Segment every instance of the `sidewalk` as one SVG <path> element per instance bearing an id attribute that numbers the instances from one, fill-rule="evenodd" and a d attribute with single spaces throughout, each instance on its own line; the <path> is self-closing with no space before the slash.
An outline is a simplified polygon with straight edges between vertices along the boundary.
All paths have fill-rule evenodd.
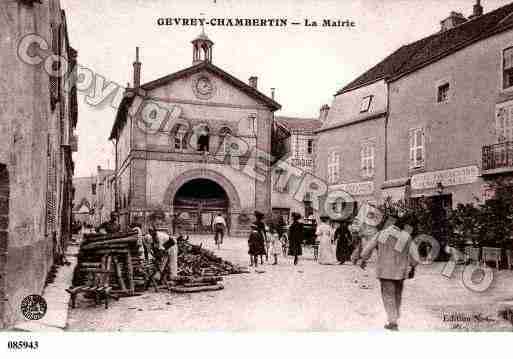
<path id="1" fill-rule="evenodd" d="M 66 291 L 72 284 L 74 270 L 77 264 L 78 244 L 70 244 L 67 249 L 66 255 L 66 259 L 70 264 L 59 267 L 55 280 L 44 289 L 43 296 L 47 303 L 47 314 L 41 319 L 36 321 L 24 320 L 16 323 L 12 330 L 17 331 L 42 332 L 56 332 L 63 331 L 67 326 L 69 311 L 70 296 Z"/>

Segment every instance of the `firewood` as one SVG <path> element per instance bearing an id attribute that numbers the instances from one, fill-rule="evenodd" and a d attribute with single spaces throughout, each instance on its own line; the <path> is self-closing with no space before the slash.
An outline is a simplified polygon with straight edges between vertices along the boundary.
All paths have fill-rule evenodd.
<path id="1" fill-rule="evenodd" d="M 133 279 L 133 273 L 132 258 L 130 252 L 128 252 L 127 255 L 127 264 L 129 276 L 129 282 L 130 294 L 133 294 L 135 291 L 135 287 Z"/>
<path id="2" fill-rule="evenodd" d="M 122 276 L 120 264 L 115 256 L 113 259 L 117 277 L 119 283 L 121 288 L 121 291 L 126 292 L 127 290 L 127 289 Z"/>
<path id="3" fill-rule="evenodd" d="M 81 247 L 82 250 L 98 249 L 103 248 L 106 246 L 118 244 L 124 244 L 129 245 L 133 243 L 137 243 L 138 239 L 137 237 L 131 237 L 123 238 L 104 241 L 100 241 L 89 244 L 87 244 Z"/>
<path id="4" fill-rule="evenodd" d="M 181 293 L 188 293 L 206 291 L 213 291 L 220 290 L 224 289 L 224 285 L 218 284 L 216 285 L 201 286 L 195 287 L 174 286 L 173 286 L 168 289 L 171 291 Z"/>

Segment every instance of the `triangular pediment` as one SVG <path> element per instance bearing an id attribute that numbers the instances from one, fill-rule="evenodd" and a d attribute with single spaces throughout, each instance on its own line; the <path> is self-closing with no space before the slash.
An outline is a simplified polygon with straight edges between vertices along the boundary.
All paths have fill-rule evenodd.
<path id="1" fill-rule="evenodd" d="M 192 100 L 222 102 L 228 98 L 238 98 L 242 100 L 245 97 L 262 106 L 268 107 L 271 111 L 275 111 L 281 108 L 279 104 L 267 96 L 256 89 L 209 62 L 206 61 L 147 83 L 140 87 L 148 94 L 158 97 L 188 97 Z M 158 96 L 166 93 L 169 96 Z"/>

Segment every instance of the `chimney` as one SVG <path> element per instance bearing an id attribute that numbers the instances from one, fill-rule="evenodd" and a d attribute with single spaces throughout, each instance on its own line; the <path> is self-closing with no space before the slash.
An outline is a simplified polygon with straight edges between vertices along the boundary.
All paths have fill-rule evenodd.
<path id="1" fill-rule="evenodd" d="M 133 80 L 134 88 L 136 89 L 140 87 L 141 67 L 141 62 L 139 62 L 139 47 L 136 47 L 136 60 L 133 64 L 134 73 L 133 71 L 134 82 Z"/>
<path id="2" fill-rule="evenodd" d="M 248 81 L 249 85 L 250 86 L 255 89 L 257 89 L 257 85 L 258 77 L 254 76 L 251 76 Z"/>
<path id="3" fill-rule="evenodd" d="M 271 97 L 274 101 L 275 97 L 275 88 L 271 88 Z"/>
<path id="4" fill-rule="evenodd" d="M 467 20 L 462 14 L 457 12 L 451 11 L 450 16 L 440 22 L 441 26 L 441 32 L 446 31 L 455 27 L 456 26 L 461 24 L 467 21 Z"/>
<path id="5" fill-rule="evenodd" d="M 471 19 L 483 15 L 483 8 L 480 3 L 481 2 L 480 0 L 476 0 L 476 4 L 473 7 L 473 12 L 471 16 L 469 18 Z"/>
<path id="6" fill-rule="evenodd" d="M 327 104 L 323 104 L 320 109 L 319 120 L 323 121 L 323 122 L 327 119 L 328 113 L 330 109 L 330 108 Z"/>

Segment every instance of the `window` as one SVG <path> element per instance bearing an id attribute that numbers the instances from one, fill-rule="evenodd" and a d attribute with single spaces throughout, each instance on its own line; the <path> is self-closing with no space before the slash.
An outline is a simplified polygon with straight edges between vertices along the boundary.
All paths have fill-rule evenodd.
<path id="1" fill-rule="evenodd" d="M 230 129 L 226 127 L 223 127 L 219 132 L 219 146 L 222 146 L 222 148 L 219 148 L 220 152 L 225 154 L 229 154 L 230 152 L 231 144 L 232 144 L 229 138 L 225 138 L 232 135 L 232 134 Z"/>
<path id="2" fill-rule="evenodd" d="M 437 102 L 440 103 L 447 102 L 449 98 L 449 91 L 450 87 L 449 83 L 444 83 L 438 87 Z"/>
<path id="3" fill-rule="evenodd" d="M 330 183 L 334 183 L 338 182 L 340 174 L 340 155 L 338 152 L 334 151 L 328 157 L 328 182 Z"/>
<path id="4" fill-rule="evenodd" d="M 174 141 L 173 146 L 175 150 L 184 150 L 187 148 L 186 133 L 185 127 L 182 125 L 178 125 L 173 137 L 174 138 L 173 143 Z"/>
<path id="5" fill-rule="evenodd" d="M 361 150 L 361 173 L 363 177 L 372 177 L 374 174 L 374 166 L 375 148 L 374 143 L 370 142 L 362 143 Z"/>
<path id="6" fill-rule="evenodd" d="M 513 104 L 506 107 L 502 107 L 497 110 L 496 119 L 496 127 L 497 141 L 500 143 L 508 141 L 513 141 Z"/>
<path id="7" fill-rule="evenodd" d="M 286 172 L 284 169 L 278 168 L 275 170 L 274 187 L 274 191 L 279 192 L 285 193 L 288 192 L 288 182 L 284 185 L 280 185 L 280 178 L 283 174 L 284 176 Z"/>
<path id="8" fill-rule="evenodd" d="M 420 168 L 424 166 L 425 154 L 425 141 L 424 130 L 420 128 L 416 129 L 410 130 L 409 137 L 410 164 L 410 169 Z"/>
<path id="9" fill-rule="evenodd" d="M 297 135 L 295 137 L 293 150 L 294 149 L 293 153 L 295 154 L 295 157 L 299 158 L 306 153 L 307 149 L 307 144 L 306 140 L 303 136 Z"/>
<path id="10" fill-rule="evenodd" d="M 92 195 L 96 195 L 96 185 L 94 182 L 92 185 Z"/>
<path id="11" fill-rule="evenodd" d="M 368 96 L 367 96 L 362 99 L 360 110 L 360 113 L 368 112 L 369 111 L 372 100 L 372 95 Z"/>
<path id="12" fill-rule="evenodd" d="M 314 143 L 313 139 L 308 139 L 307 142 L 307 153 L 309 154 L 313 154 L 313 147 Z"/>
<path id="13" fill-rule="evenodd" d="M 197 144 L 198 151 L 205 152 L 209 152 L 209 141 L 210 137 L 209 134 L 209 130 L 207 126 L 205 126 L 201 129 L 200 134 L 198 137 Z"/>
<path id="14" fill-rule="evenodd" d="M 505 89 L 509 88 L 513 86 L 513 47 L 512 47 L 505 49 L 503 52 L 503 89 Z"/>

